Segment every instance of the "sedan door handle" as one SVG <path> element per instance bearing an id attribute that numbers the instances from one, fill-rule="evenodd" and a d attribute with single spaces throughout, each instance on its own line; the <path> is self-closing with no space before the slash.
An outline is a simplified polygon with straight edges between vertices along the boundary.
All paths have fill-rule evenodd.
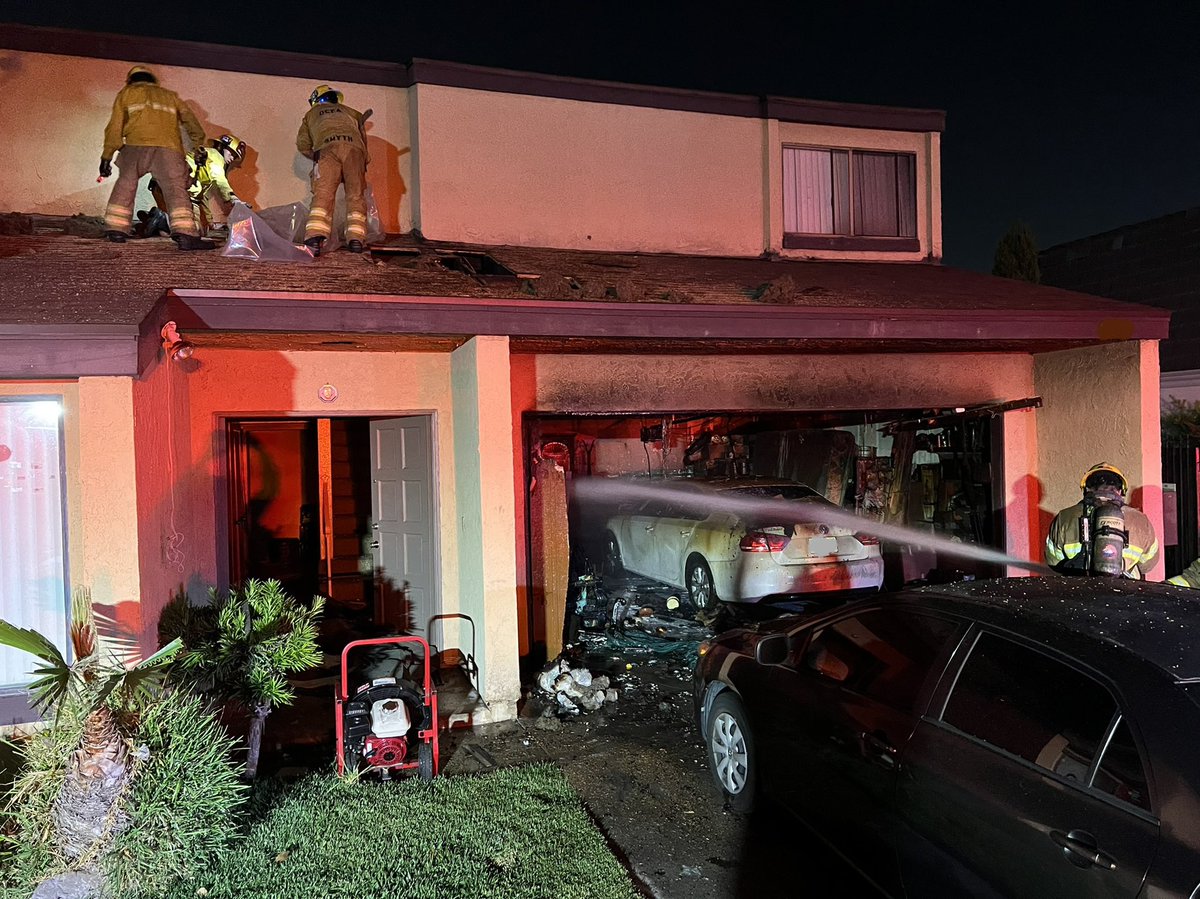
<path id="1" fill-rule="evenodd" d="M 1086 831 L 1074 830 L 1066 834 L 1053 829 L 1049 834 L 1052 841 L 1063 849 L 1064 854 L 1071 863 L 1082 868 L 1097 866 L 1109 870 L 1116 870 L 1118 866 L 1114 858 L 1099 850 L 1095 837 Z"/>
<path id="2" fill-rule="evenodd" d="M 369 543 L 369 548 L 374 549 L 378 549 L 380 546 L 380 542 L 376 540 Z"/>
<path id="3" fill-rule="evenodd" d="M 885 739 L 871 733 L 863 732 L 858 735 L 860 744 L 862 747 L 864 756 L 890 769 L 895 767 L 896 763 L 897 749 Z"/>
<path id="4" fill-rule="evenodd" d="M 644 527 L 646 531 L 651 531 L 655 530 L 655 525 L 648 525 Z"/>

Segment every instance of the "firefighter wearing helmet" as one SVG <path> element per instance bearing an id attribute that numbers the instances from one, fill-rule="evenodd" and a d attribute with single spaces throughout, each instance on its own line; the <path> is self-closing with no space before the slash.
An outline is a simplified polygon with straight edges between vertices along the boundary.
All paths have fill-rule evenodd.
<path id="1" fill-rule="evenodd" d="M 234 135 L 225 134 L 209 142 L 209 146 L 200 148 L 187 159 L 190 175 L 188 191 L 192 206 L 193 217 L 201 234 L 211 228 L 217 231 L 228 231 L 225 221 L 226 211 L 213 201 L 218 196 L 226 207 L 235 203 L 244 203 L 235 193 L 228 181 L 227 173 L 240 165 L 245 158 L 245 144 Z M 152 179 L 150 187 L 159 209 L 165 208 L 165 198 L 157 181 Z M 147 227 L 147 237 L 154 228 L 153 224 Z M 156 216 L 156 210 L 151 210 L 150 217 Z"/>
<path id="2" fill-rule="evenodd" d="M 1051 524 L 1046 544 L 1046 558 L 1049 565 L 1062 573 L 1104 576 L 1121 576 L 1140 579 L 1149 571 L 1159 552 L 1158 542 L 1152 525 L 1147 516 L 1138 509 L 1125 505 L 1128 488 L 1127 480 L 1118 468 L 1108 463 L 1097 463 L 1085 472 L 1079 483 L 1084 496 L 1078 503 L 1059 512 Z"/>
<path id="3" fill-rule="evenodd" d="M 106 238 L 115 243 L 124 242 L 130 228 L 138 183 L 143 175 L 150 174 L 162 188 L 163 201 L 174 237 L 182 250 L 212 249 L 216 244 L 201 239 L 194 224 L 188 192 L 189 170 L 180 136 L 180 125 L 185 130 L 193 147 L 200 147 L 204 139 L 203 129 L 192 110 L 173 92 L 159 85 L 153 73 L 141 66 L 134 66 L 127 75 L 125 86 L 117 93 L 104 137 L 104 145 L 99 167 L 100 177 L 111 177 L 113 156 L 117 154 L 118 177 L 110 196 L 105 216 Z"/>
<path id="4" fill-rule="evenodd" d="M 362 252 L 367 230 L 366 180 L 365 173 L 368 160 L 364 124 L 369 112 L 361 113 L 343 104 L 343 95 L 327 85 L 319 85 L 309 97 L 310 108 L 302 120 L 297 137 L 297 150 L 313 161 L 312 180 L 313 200 L 305 231 L 305 243 L 316 257 L 331 233 L 334 200 L 339 184 L 344 186 L 347 215 L 345 236 L 350 252 Z"/>

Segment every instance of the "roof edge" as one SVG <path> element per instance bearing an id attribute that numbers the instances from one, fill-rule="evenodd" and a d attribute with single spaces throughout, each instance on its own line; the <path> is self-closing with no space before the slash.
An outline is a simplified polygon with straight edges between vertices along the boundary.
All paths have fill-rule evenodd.
<path id="1" fill-rule="evenodd" d="M 152 38 L 6 23 L 0 31 L 0 49 L 108 59 L 119 59 L 149 63 L 397 87 L 425 84 L 582 101 L 753 118 L 773 118 L 788 122 L 914 132 L 945 131 L 945 111 L 938 110 L 823 101 L 774 96 L 753 96 L 560 76 L 417 58 L 408 64 L 328 56 L 163 38 Z"/>
<path id="2" fill-rule="evenodd" d="M 638 303 L 638 316 L 631 316 L 629 303 L 365 294 L 335 294 L 175 289 L 166 293 L 181 328 L 261 331 L 284 330 L 562 337 L 655 337 L 704 340 L 718 334 L 727 339 L 751 341 L 778 338 L 838 340 L 870 339 L 909 340 L 972 340 L 984 344 L 997 341 L 1026 340 L 1035 343 L 1062 339 L 1102 342 L 1166 339 L 1171 313 L 1161 309 L 1130 304 L 1119 310 L 983 310 L 976 308 L 927 309 L 832 306 L 757 306 L 710 304 Z"/>

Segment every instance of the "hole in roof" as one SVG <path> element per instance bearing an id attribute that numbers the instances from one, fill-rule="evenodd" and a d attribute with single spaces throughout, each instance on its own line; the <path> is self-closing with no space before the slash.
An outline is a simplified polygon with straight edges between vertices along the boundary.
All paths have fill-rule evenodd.
<path id="1" fill-rule="evenodd" d="M 442 254 L 437 257 L 438 264 L 447 269 L 471 276 L 482 276 L 516 278 L 517 274 L 506 266 L 498 262 L 488 254 L 458 251 L 453 253 Z"/>

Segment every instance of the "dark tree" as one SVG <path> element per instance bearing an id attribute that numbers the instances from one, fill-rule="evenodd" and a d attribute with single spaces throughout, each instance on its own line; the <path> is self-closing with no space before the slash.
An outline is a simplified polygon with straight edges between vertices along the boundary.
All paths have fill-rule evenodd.
<path id="1" fill-rule="evenodd" d="M 1031 230 L 1024 223 L 1014 223 L 1000 240 L 995 253 L 992 275 L 1035 283 L 1040 283 L 1040 272 L 1037 247 Z"/>

